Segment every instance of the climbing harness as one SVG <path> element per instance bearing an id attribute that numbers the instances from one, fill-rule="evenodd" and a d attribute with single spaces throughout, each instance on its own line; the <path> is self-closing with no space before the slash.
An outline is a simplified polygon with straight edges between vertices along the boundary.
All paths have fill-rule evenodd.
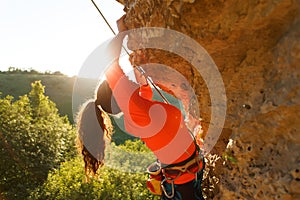
<path id="1" fill-rule="evenodd" d="M 195 142 L 196 149 L 192 155 L 187 159 L 181 162 L 173 164 L 164 164 L 159 161 L 153 163 L 147 168 L 148 178 L 147 182 L 147 186 L 150 192 L 157 195 L 162 195 L 163 192 L 167 198 L 171 199 L 174 197 L 175 193 L 174 194 L 175 188 L 174 183 L 178 178 L 186 173 L 191 174 L 195 174 L 195 179 L 197 182 L 197 173 L 204 169 L 205 161 L 201 149 L 197 143 L 196 139 L 190 130 L 190 133 L 194 139 L 194 144 Z M 171 188 L 171 192 L 169 194 L 166 189 L 164 184 L 170 184 Z"/>
<path id="2" fill-rule="evenodd" d="M 146 74 L 144 70 L 141 66 L 136 66 L 136 68 L 147 80 L 158 93 L 161 96 L 165 103 L 170 104 L 168 101 L 160 91 L 158 87 L 155 84 L 152 79 L 148 76 Z M 97 5 L 94 1 L 95 0 L 91 0 L 91 2 L 92 2 L 94 6 L 100 14 L 103 19 L 110 29 L 115 36 L 117 35 L 116 33 L 110 25 L 109 23 Z M 126 48 L 122 45 L 123 50 L 124 49 L 128 56 L 130 56 L 130 54 Z"/>
<path id="3" fill-rule="evenodd" d="M 174 197 L 174 190 L 175 192 L 174 184 L 175 182 L 178 178 L 186 173 L 191 174 L 195 174 L 195 179 L 197 182 L 197 173 L 204 169 L 204 159 L 200 152 L 199 153 L 197 149 L 194 154 L 188 159 L 184 161 L 177 164 L 173 164 L 164 166 L 158 161 L 157 161 L 153 163 L 147 168 L 148 178 L 147 183 L 147 187 L 151 193 L 155 194 L 156 195 L 162 195 L 163 192 L 165 196 L 170 199 Z M 170 194 L 169 192 L 168 194 L 166 187 L 165 189 L 165 184 L 170 184 L 171 188 Z"/>

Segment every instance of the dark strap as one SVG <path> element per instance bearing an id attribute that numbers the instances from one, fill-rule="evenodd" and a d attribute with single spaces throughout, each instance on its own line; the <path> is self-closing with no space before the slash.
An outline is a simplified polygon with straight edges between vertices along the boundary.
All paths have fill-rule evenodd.
<path id="1" fill-rule="evenodd" d="M 184 165 L 191 160 L 195 158 L 197 151 L 200 155 L 201 154 L 201 150 L 198 144 L 197 143 L 196 139 L 190 130 L 189 131 L 191 135 L 192 135 L 195 146 L 195 150 L 191 156 L 187 159 L 178 163 L 170 164 L 165 164 L 161 163 L 161 167 L 163 168 L 167 168 L 171 167 Z"/>
<path id="2" fill-rule="evenodd" d="M 196 149 L 192 155 L 187 159 L 178 163 L 170 164 L 165 164 L 161 163 L 161 167 L 164 168 L 169 168 L 171 167 L 184 165 L 190 161 L 195 158 L 196 154 L 197 150 L 198 152 L 197 147 Z"/>

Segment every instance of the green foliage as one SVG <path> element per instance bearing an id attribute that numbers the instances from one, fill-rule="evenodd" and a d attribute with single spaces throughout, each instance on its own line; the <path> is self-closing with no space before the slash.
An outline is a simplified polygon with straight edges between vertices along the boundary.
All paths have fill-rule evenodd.
<path id="1" fill-rule="evenodd" d="M 135 141 L 130 140 L 126 140 L 123 145 L 118 146 L 125 151 L 134 152 L 145 153 L 149 153 L 151 152 L 142 141 L 138 139 L 139 140 L 133 140 Z"/>
<path id="2" fill-rule="evenodd" d="M 104 200 L 108 199 L 137 200 L 158 200 L 159 196 L 153 196 L 146 187 L 147 175 L 142 173 L 130 173 L 106 167 L 101 167 L 98 177 L 92 179 L 88 182 L 85 181 L 82 158 L 78 157 L 70 161 L 63 163 L 59 169 L 50 173 L 45 184 L 39 187 L 33 192 L 31 194 L 29 199 L 34 200 L 42 200 L 46 199 L 51 200 L 63 200 L 67 199 L 78 200 L 102 199 Z"/>
<path id="3" fill-rule="evenodd" d="M 126 133 L 122 131 L 121 130 L 118 125 L 113 124 L 114 127 L 112 136 L 111 140 L 117 145 L 123 144 L 125 141 L 129 140 L 133 140 L 137 139 L 133 136 Z"/>
<path id="4" fill-rule="evenodd" d="M 22 96 L 29 93 L 31 89 L 30 84 L 36 81 L 41 80 L 42 84 L 46 86 L 45 95 L 49 96 L 53 102 L 55 102 L 59 111 L 61 115 L 67 115 L 70 122 L 73 122 L 72 105 L 72 95 L 73 85 L 76 78 L 72 78 L 65 76 L 48 75 L 40 74 L 10 74 L 0 74 L 0 85 L 1 91 L 4 96 L 9 95 L 13 96 L 15 98 Z"/>
<path id="5" fill-rule="evenodd" d="M 113 136 L 113 143 L 107 147 L 106 165 L 100 170 L 98 178 L 93 178 L 88 184 L 85 180 L 83 163 L 82 158 L 75 156 L 75 130 L 68 121 L 67 117 L 61 117 L 55 103 L 48 98 L 45 94 L 45 89 L 40 80 L 32 84 L 31 91 L 15 100 L 16 95 L 12 96 L 0 97 L 0 154 L 2 161 L 0 168 L 0 198 L 11 199 L 124 199 L 136 199 L 138 200 L 159 199 L 159 197 L 151 195 L 146 186 L 147 175 L 144 172 L 149 164 L 155 160 L 154 156 L 140 140 L 134 140 L 132 136 L 121 134 L 117 131 Z M 48 77 L 44 82 L 53 87 L 47 92 L 57 95 L 61 93 L 65 93 L 65 84 L 61 84 L 56 78 L 52 79 Z M 5 76 L 15 83 L 18 82 L 15 89 L 22 92 L 28 80 L 22 82 L 22 76 L 14 75 L 13 77 Z M 7 79 L 1 79 L 4 74 L 0 74 L 0 88 L 7 87 Z M 65 95 L 59 98 L 65 99 Z M 33 81 L 36 77 L 31 77 Z M 4 91 L 3 95 L 8 95 Z"/>
<path id="6" fill-rule="evenodd" d="M 53 102 L 55 102 L 60 114 L 63 115 L 67 115 L 70 122 L 73 123 L 72 100 L 73 87 L 76 79 L 76 77 L 70 77 L 47 73 L 43 74 L 17 73 L 0 73 L 0 88 L 3 96 L 10 95 L 17 98 L 26 94 L 31 91 L 30 83 L 41 80 L 42 84 L 46 86 L 45 93 Z M 84 85 L 84 88 L 79 92 L 81 96 L 88 98 L 93 97 L 93 93 L 98 81 L 97 79 L 93 80 L 94 79 L 80 78 L 80 84 Z"/>
<path id="7" fill-rule="evenodd" d="M 0 165 L 0 189 L 2 194 L 9 199 L 24 199 L 29 192 L 46 179 L 49 171 L 58 166 L 62 162 L 74 156 L 75 152 L 75 131 L 68 121 L 67 117 L 61 117 L 55 104 L 44 95 L 44 87 L 39 80 L 32 84 L 32 89 L 29 95 L 20 96 L 19 100 L 13 101 L 14 99 L 11 95 L 0 99 L 0 153 L 2 161 L 4 164 Z"/>
<path id="8" fill-rule="evenodd" d="M 145 146 L 141 140 L 128 140 L 123 144 L 119 145 L 115 145 L 113 142 L 108 148 L 107 146 L 105 154 L 106 156 L 106 165 L 111 167 L 112 168 L 134 173 L 138 173 L 145 172 L 147 167 L 148 166 L 156 160 L 156 159 L 153 153 Z"/>
<path id="9" fill-rule="evenodd" d="M 230 152 L 227 151 L 222 154 L 222 158 L 227 161 L 229 161 L 234 164 L 237 164 L 238 161 L 237 160 Z"/>

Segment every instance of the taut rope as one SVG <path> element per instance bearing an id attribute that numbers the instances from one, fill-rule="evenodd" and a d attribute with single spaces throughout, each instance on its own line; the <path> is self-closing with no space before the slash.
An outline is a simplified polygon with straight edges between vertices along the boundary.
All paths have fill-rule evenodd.
<path id="1" fill-rule="evenodd" d="M 140 66 L 135 67 L 137 68 L 137 69 L 148 81 L 159 94 L 165 102 L 165 103 L 170 104 L 168 101 L 161 92 L 150 77 L 146 75 L 144 69 Z M 114 35 L 116 36 L 116 33 L 111 26 L 97 5 L 94 1 L 95 0 L 91 0 L 91 1 L 96 9 L 97 9 L 100 14 Z M 130 55 L 127 49 L 122 45 L 123 50 L 124 49 L 128 56 Z"/>

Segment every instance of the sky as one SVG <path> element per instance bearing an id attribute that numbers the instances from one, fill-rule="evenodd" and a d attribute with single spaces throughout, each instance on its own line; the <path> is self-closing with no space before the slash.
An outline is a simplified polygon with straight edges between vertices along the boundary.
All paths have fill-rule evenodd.
<path id="1" fill-rule="evenodd" d="M 95 48 L 108 39 L 114 36 L 90 0 L 0 0 L 0 71 L 6 71 L 9 66 L 22 69 L 33 69 L 42 72 L 48 71 L 52 72 L 59 71 L 70 76 L 77 75 L 82 65 L 87 57 Z M 117 32 L 116 21 L 124 14 L 123 10 L 123 6 L 114 0 L 94 0 L 115 31 Z"/>

